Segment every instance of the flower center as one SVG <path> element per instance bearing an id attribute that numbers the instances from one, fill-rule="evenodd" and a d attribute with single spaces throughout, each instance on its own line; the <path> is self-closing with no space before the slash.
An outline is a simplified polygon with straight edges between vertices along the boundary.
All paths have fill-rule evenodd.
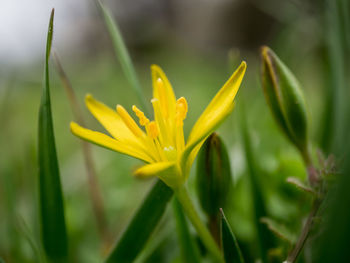
<path id="1" fill-rule="evenodd" d="M 175 109 L 170 109 L 166 103 L 164 84 L 159 78 L 157 82 L 159 95 L 159 99 L 152 99 L 151 101 L 154 109 L 155 121 L 150 121 L 140 109 L 139 109 L 133 104 L 132 109 L 139 120 L 139 124 L 145 128 L 146 133 L 143 132 L 122 106 L 118 105 L 117 108 L 117 112 L 134 135 L 141 138 L 147 147 L 149 153 L 155 161 L 164 161 L 175 160 L 182 151 L 185 144 L 183 130 L 183 121 L 186 117 L 188 109 L 187 101 L 183 96 L 176 101 Z M 173 113 L 170 114 L 171 110 Z"/>

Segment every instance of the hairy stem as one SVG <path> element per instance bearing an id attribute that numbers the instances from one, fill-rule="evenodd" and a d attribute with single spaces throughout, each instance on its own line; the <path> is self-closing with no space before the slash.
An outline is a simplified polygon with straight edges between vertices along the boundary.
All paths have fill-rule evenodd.
<path id="1" fill-rule="evenodd" d="M 294 263 L 302 250 L 312 228 L 313 227 L 314 219 L 317 213 L 322 202 L 321 198 L 316 198 L 313 203 L 311 211 L 303 228 L 300 236 L 295 246 L 291 251 L 289 254 L 285 263 Z"/>

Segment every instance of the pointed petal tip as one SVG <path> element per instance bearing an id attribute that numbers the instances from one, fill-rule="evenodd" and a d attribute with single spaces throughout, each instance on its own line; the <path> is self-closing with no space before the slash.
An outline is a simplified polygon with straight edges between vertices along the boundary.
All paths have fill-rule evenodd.
<path id="1" fill-rule="evenodd" d="M 93 96 L 91 95 L 93 94 L 87 93 L 85 96 L 85 102 L 88 103 L 86 102 L 94 100 Z"/>
<path id="2" fill-rule="evenodd" d="M 78 124 L 72 121 L 70 123 L 70 131 L 74 134 L 76 135 L 77 134 L 77 130 L 82 127 Z"/>
<path id="3" fill-rule="evenodd" d="M 143 165 L 145 166 L 142 166 L 137 169 L 133 172 L 133 176 L 140 178 L 144 178 L 156 176 L 156 175 L 152 173 L 148 167 L 148 165 Z"/>
<path id="4" fill-rule="evenodd" d="M 152 72 L 153 70 L 157 70 L 161 69 L 159 65 L 155 64 L 151 64 L 150 69 L 151 67 Z"/>
<path id="5" fill-rule="evenodd" d="M 70 125 L 71 128 L 76 126 L 78 124 L 73 121 L 72 122 L 71 120 Z"/>
<path id="6" fill-rule="evenodd" d="M 73 121 L 70 122 L 70 127 L 72 128 L 81 127 L 79 124 Z"/>
<path id="7" fill-rule="evenodd" d="M 269 51 L 270 49 L 268 46 L 264 45 L 260 47 L 260 49 L 261 53 L 265 53 Z"/>
<path id="8" fill-rule="evenodd" d="M 245 73 L 247 66 L 247 65 L 246 61 L 242 61 L 237 71 L 240 70 L 238 71 L 243 71 L 243 75 Z"/>
<path id="9" fill-rule="evenodd" d="M 274 55 L 273 51 L 267 46 L 263 45 L 265 46 L 262 46 L 260 50 L 261 54 L 262 60 L 266 61 L 270 61 L 272 60 L 271 57 L 272 56 Z"/>

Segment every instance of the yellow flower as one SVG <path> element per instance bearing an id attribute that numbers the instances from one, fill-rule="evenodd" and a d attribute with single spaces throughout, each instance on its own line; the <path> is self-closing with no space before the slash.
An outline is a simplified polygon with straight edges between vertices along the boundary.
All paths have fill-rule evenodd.
<path id="1" fill-rule="evenodd" d="M 86 95 L 86 105 L 95 118 L 101 123 L 111 136 L 84 128 L 73 122 L 70 125 L 72 133 L 81 138 L 106 148 L 135 157 L 148 163 L 135 171 L 135 175 L 144 177 L 157 176 L 172 188 L 177 188 L 185 182 L 189 174 L 190 168 L 201 146 L 205 140 L 232 111 L 234 104 L 234 99 L 241 83 L 246 69 L 246 63 L 242 62 L 238 68 L 219 91 L 196 122 L 190 133 L 186 143 L 184 138 L 183 127 L 183 121 L 186 117 L 188 107 L 186 99 L 182 97 L 176 100 L 172 87 L 163 71 L 156 65 L 151 66 L 153 86 L 153 97 L 151 101 L 154 111 L 154 120 L 150 121 L 135 105 L 131 108 L 139 120 L 140 127 L 121 105 L 117 105 L 116 110 L 111 109 L 102 103 L 97 101 L 90 95 Z"/>

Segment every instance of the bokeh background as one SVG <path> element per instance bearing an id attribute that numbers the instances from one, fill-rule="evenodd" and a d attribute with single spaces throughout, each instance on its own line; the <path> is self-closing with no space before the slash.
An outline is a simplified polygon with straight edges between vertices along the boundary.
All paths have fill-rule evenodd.
<path id="1" fill-rule="evenodd" d="M 235 110 L 218 132 L 228 147 L 233 171 L 234 184 L 226 214 L 250 263 L 256 251 L 252 205 L 247 168 L 242 146 L 240 117 L 247 120 L 257 162 L 260 168 L 261 183 L 269 215 L 287 224 L 296 230 L 300 225 L 299 218 L 309 210 L 309 199 L 284 182 L 289 175 L 305 178 L 304 166 L 297 152 L 279 131 L 265 102 L 260 82 L 260 66 L 259 47 L 269 45 L 293 71 L 302 85 L 307 103 L 313 149 L 320 148 L 327 153 L 332 147 L 333 129 L 339 122 L 329 107 L 342 95 L 345 88 L 345 75 L 349 72 L 343 63 L 348 55 L 342 45 L 350 40 L 338 32 L 348 28 L 339 25 L 327 1 L 307 0 L 216 0 L 170 1 L 154 0 L 117 1 L 105 0 L 105 5 L 109 7 L 119 25 L 134 63 L 147 99 L 151 99 L 150 64 L 159 64 L 172 82 L 177 97 L 184 96 L 188 100 L 189 110 L 185 125 L 186 134 L 214 95 L 243 59 L 248 63 L 248 69 L 239 93 Z M 0 248 L 0 256 L 7 262 L 36 262 L 35 242 L 39 241 L 38 198 L 37 136 L 38 114 L 43 77 L 45 44 L 50 11 L 53 6 L 56 12 L 53 48 L 58 55 L 82 106 L 88 127 L 98 130 L 103 130 L 83 106 L 85 94 L 90 93 L 111 107 L 120 104 L 130 109 L 138 100 L 126 79 L 115 55 L 109 35 L 94 0 L 34 1 L 2 0 L 0 4 Z M 65 92 L 53 63 L 51 63 L 51 100 L 57 148 L 64 194 L 71 255 L 75 262 L 100 262 L 106 254 L 108 246 L 99 236 L 89 196 L 87 179 L 80 141 L 69 132 L 69 124 L 74 118 Z M 111 240 L 120 234 L 152 184 L 152 180 L 137 180 L 130 175 L 141 163 L 131 158 L 92 145 L 94 161 Z M 142 262 L 179 262 L 179 251 L 172 212 L 169 208 L 159 228 L 138 260 Z M 189 183 L 194 197 L 194 165 Z M 333 76 L 343 76 L 339 84 Z"/>

